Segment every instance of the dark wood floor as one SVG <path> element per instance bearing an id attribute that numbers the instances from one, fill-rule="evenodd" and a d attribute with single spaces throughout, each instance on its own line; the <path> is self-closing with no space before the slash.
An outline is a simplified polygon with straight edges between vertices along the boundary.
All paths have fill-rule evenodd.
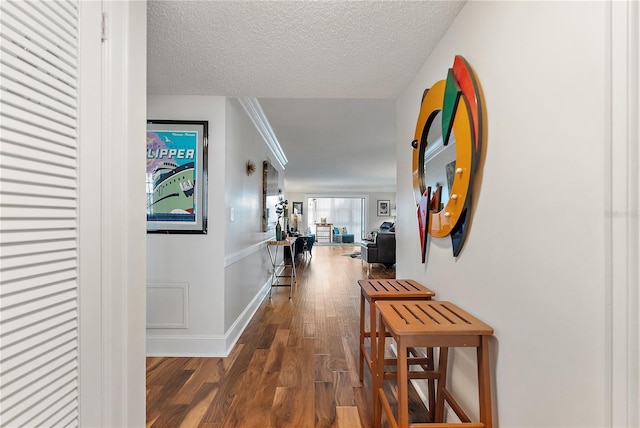
<path id="1" fill-rule="evenodd" d="M 371 379 L 367 369 L 363 385 L 358 379 L 358 350 L 360 290 L 356 280 L 368 278 L 359 258 L 352 258 L 344 255 L 360 248 L 351 246 L 314 246 L 311 261 L 298 260 L 298 285 L 293 288 L 293 298 L 289 301 L 287 287 L 274 288 L 272 300 L 265 299 L 228 357 L 224 358 L 147 358 L 147 427 L 200 427 L 204 428 L 245 427 L 267 428 L 272 427 L 343 427 L 347 428 L 371 427 Z M 395 271 L 375 264 L 369 276 L 375 278 L 395 278 Z"/>

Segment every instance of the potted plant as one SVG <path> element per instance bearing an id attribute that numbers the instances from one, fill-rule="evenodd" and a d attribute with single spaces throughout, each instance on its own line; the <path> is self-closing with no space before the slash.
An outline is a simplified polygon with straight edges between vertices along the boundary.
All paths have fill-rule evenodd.
<path id="1" fill-rule="evenodd" d="M 282 240 L 282 227 L 280 224 L 280 220 L 286 212 L 288 204 L 288 200 L 283 199 L 281 195 L 279 201 L 276 205 L 275 204 L 277 217 L 276 234 L 276 240 L 278 241 Z"/>

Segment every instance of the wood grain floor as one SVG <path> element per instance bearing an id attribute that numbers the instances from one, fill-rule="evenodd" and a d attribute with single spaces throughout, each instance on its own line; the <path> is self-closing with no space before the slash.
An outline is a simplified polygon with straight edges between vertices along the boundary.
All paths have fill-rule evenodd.
<path id="1" fill-rule="evenodd" d="M 363 384 L 358 381 L 359 289 L 356 281 L 367 277 L 366 268 L 362 268 L 360 259 L 343 256 L 360 247 L 346 246 L 314 246 L 311 261 L 298 260 L 298 285 L 294 287 L 292 300 L 288 300 L 288 287 L 274 288 L 271 300 L 265 299 L 227 358 L 147 358 L 147 427 L 198 427 L 205 428 L 246 427 L 250 428 L 311 427 L 371 428 L 371 379 L 367 369 Z M 393 278 L 396 271 L 374 264 L 369 277 L 380 278 Z"/>

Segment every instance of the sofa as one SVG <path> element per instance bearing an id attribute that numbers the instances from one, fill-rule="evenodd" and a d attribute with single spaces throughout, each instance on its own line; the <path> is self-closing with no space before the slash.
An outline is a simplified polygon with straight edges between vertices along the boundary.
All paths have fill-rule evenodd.
<path id="1" fill-rule="evenodd" d="M 362 263 L 367 263 L 368 271 L 373 263 L 379 263 L 389 267 L 393 266 L 396 262 L 396 245 L 395 228 L 393 223 L 385 222 L 380 228 L 372 240 L 364 240 L 361 244 L 361 255 Z"/>
<path id="2" fill-rule="evenodd" d="M 341 229 L 337 227 L 333 227 L 333 242 L 336 243 L 354 243 L 354 234 L 347 233 L 343 233 Z"/>

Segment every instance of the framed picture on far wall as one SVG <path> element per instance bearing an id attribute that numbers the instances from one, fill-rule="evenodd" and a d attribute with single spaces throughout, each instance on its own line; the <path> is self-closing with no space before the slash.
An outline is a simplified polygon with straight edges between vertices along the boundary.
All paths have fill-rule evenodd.
<path id="1" fill-rule="evenodd" d="M 303 215 L 303 203 L 301 202 L 293 202 L 293 213 L 296 214 Z"/>
<path id="2" fill-rule="evenodd" d="M 378 200 L 377 203 L 377 216 L 388 217 L 390 216 L 390 201 L 388 200 Z"/>
<path id="3" fill-rule="evenodd" d="M 208 121 L 201 121 L 148 120 L 147 124 L 146 159 L 147 233 L 190 233 L 207 234 L 207 153 Z"/>

